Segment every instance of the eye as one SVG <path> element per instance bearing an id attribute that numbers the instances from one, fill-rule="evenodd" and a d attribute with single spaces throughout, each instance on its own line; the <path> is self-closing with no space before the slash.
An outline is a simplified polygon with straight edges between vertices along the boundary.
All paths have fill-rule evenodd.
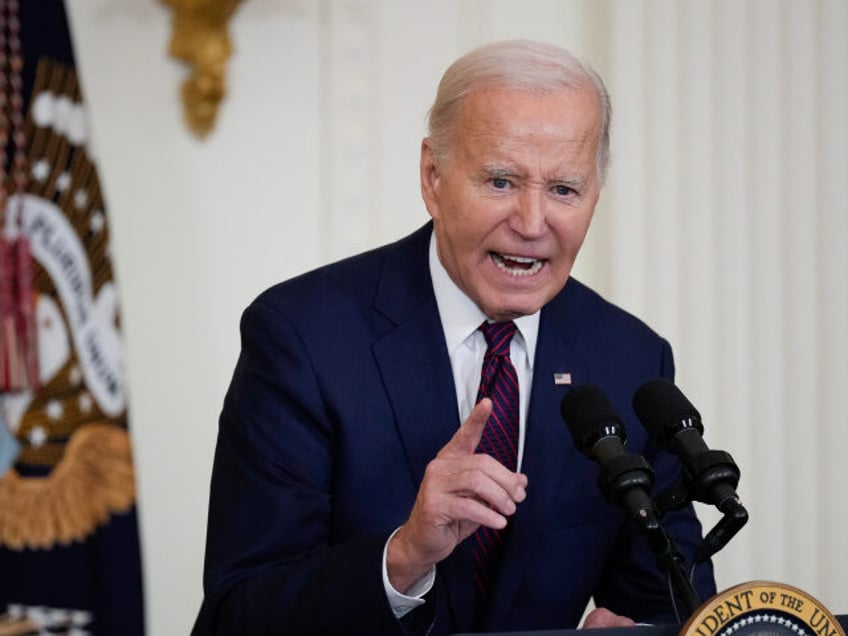
<path id="1" fill-rule="evenodd" d="M 572 195 L 576 193 L 574 189 L 566 185 L 558 184 L 553 187 L 554 193 L 559 196 L 566 197 Z"/>
<path id="2" fill-rule="evenodd" d="M 500 177 L 494 177 L 491 181 L 494 188 L 499 189 L 505 189 L 509 186 L 509 182 L 506 178 Z"/>

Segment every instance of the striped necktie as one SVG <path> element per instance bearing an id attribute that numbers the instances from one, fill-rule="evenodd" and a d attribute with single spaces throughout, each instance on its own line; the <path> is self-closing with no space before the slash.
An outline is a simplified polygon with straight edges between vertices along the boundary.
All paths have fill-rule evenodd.
<path id="1" fill-rule="evenodd" d="M 517 326 L 512 321 L 497 323 L 483 323 L 479 328 L 485 336 L 487 347 L 481 373 L 481 380 L 477 398 L 478 403 L 483 397 L 491 398 L 493 409 L 484 429 L 477 451 L 488 453 L 513 472 L 517 469 L 517 458 L 519 423 L 519 391 L 517 375 L 510 358 L 510 344 Z M 498 571 L 503 552 L 506 528 L 500 531 L 481 526 L 474 534 L 475 582 L 483 598 L 488 601 L 490 589 Z"/>

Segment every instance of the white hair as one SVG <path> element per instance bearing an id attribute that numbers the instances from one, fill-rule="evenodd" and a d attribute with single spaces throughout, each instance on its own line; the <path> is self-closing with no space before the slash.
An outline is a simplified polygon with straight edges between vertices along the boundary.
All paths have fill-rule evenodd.
<path id="1" fill-rule="evenodd" d="M 430 144 L 437 162 L 443 163 L 448 157 L 454 127 L 463 99 L 474 90 L 482 88 L 503 88 L 538 93 L 547 93 L 566 89 L 570 90 L 591 86 L 597 93 L 600 105 L 600 120 L 599 141 L 596 161 L 599 179 L 603 183 L 610 157 L 609 147 L 610 143 L 611 105 L 607 90 L 598 74 L 566 50 L 554 45 L 528 40 L 510 40 L 492 43 L 473 50 L 455 61 L 445 72 L 440 82 L 435 100 L 430 110 L 428 124 Z"/>

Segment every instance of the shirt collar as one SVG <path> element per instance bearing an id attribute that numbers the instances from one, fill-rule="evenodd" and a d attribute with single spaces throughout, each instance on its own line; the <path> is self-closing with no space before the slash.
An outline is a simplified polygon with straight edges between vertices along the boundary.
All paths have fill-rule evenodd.
<path id="1" fill-rule="evenodd" d="M 480 309 L 452 280 L 438 257 L 435 232 L 432 232 L 429 248 L 429 267 L 435 296 L 448 350 L 450 355 L 477 330 L 480 324 L 488 318 Z M 540 317 L 540 310 L 533 314 L 520 317 L 514 320 L 520 335 L 524 342 L 529 368 L 533 368 Z"/>

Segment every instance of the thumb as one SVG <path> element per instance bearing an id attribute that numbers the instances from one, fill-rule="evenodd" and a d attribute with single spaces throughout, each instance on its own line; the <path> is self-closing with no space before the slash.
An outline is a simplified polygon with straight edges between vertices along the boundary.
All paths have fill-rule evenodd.
<path id="1" fill-rule="evenodd" d="M 618 615 L 603 607 L 599 607 L 594 609 L 586 615 L 582 629 L 601 628 L 628 627 L 635 625 L 635 622 L 630 618 Z"/>
<path id="2" fill-rule="evenodd" d="M 443 457 L 454 457 L 474 454 L 479 444 L 487 421 L 492 411 L 492 401 L 488 398 L 483 398 L 473 409 L 466 420 L 456 432 L 452 438 L 438 454 Z"/>

